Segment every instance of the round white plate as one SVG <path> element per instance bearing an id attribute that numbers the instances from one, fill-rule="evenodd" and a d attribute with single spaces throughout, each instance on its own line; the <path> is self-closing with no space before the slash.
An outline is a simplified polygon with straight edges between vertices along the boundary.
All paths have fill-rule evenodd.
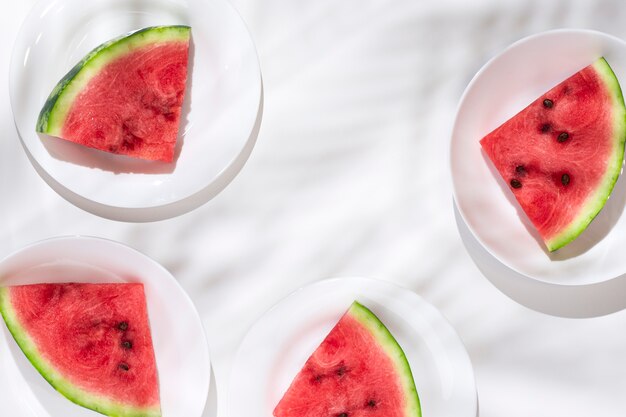
<path id="1" fill-rule="evenodd" d="M 33 9 L 24 22 L 16 41 L 10 67 L 10 97 L 14 118 L 23 146 L 34 167 L 55 191 L 75 205 L 100 216 L 125 221 L 151 221 L 172 217 L 194 209 L 219 193 L 235 176 L 243 166 L 253 148 L 260 124 L 262 109 L 262 87 L 260 69 L 254 44 L 241 18 L 226 0 L 41 0 Z M 111 154 L 36 133 L 35 126 L 39 112 L 56 83 L 86 54 L 101 43 L 125 33 L 148 26 L 183 24 L 193 27 L 188 84 L 183 109 L 175 163 L 150 162 Z"/>
<path id="2" fill-rule="evenodd" d="M 210 361 L 207 342 L 199 316 L 190 299 L 169 272 L 150 258 L 124 245 L 106 240 L 84 237 L 67 237 L 42 241 L 27 247 L 11 255 L 0 262 L 0 286 L 50 282 L 140 282 L 144 284 L 160 383 L 161 403 L 164 416 L 201 417 L 209 389 L 210 373 Z M 13 415 L 24 417 L 88 417 L 101 415 L 70 402 L 54 390 L 33 367 L 21 351 L 3 324 L 0 333 L 0 385 L 3 401 L 2 409 L 10 408 L 14 410 Z"/>
<path id="3" fill-rule="evenodd" d="M 626 200 L 626 178 L 620 177 L 607 204 L 587 229 L 572 243 L 553 253 L 548 253 L 529 220 L 523 215 L 510 191 L 481 149 L 479 140 L 549 89 L 603 55 L 609 62 L 622 85 L 626 87 L 626 42 L 603 33 L 585 30 L 556 30 L 535 35 L 519 41 L 491 60 L 478 72 L 467 88 L 460 102 L 451 140 L 450 157 L 455 202 L 464 221 L 479 242 L 499 261 L 516 272 L 539 281 L 560 285 L 590 285 L 626 274 L 626 258 L 623 253 L 626 242 L 626 216 L 622 216 Z"/>
<path id="4" fill-rule="evenodd" d="M 306 361 L 354 300 L 358 300 L 372 310 L 389 329 L 403 349 L 412 369 L 424 416 L 435 417 L 477 417 L 477 396 L 471 363 L 459 337 L 437 310 L 414 293 L 384 281 L 361 278 L 341 278 L 322 281 L 302 288 L 280 302 L 265 314 L 251 329 L 245 337 L 237 353 L 230 380 L 228 396 L 228 417 L 269 417 L 293 379 Z"/>

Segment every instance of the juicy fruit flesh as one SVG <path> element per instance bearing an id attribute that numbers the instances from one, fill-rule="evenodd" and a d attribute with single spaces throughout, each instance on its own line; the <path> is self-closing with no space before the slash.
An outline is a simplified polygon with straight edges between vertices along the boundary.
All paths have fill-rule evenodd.
<path id="1" fill-rule="evenodd" d="M 150 159 L 169 161 L 173 159 L 186 83 L 187 67 L 188 43 L 179 41 L 150 45 L 121 57 L 105 66 L 88 84 L 76 98 L 69 111 L 60 136 L 65 139 L 105 151 Z"/>
<path id="2" fill-rule="evenodd" d="M 373 333 L 350 310 L 341 319 L 307 361 L 275 409 L 273 415 L 277 417 L 362 417 L 367 416 L 406 417 L 410 415 L 420 416 L 418 410 L 416 415 L 407 412 L 407 395 L 396 363 Z"/>
<path id="3" fill-rule="evenodd" d="M 101 150 L 143 159 L 169 162 L 173 160 L 187 77 L 187 70 L 191 27 L 182 25 L 148 27 L 104 43 L 91 51 L 64 76 L 56 85 L 40 111 L 36 126 L 37 131 Z M 71 126 L 66 126 L 71 116 Z"/>
<path id="4" fill-rule="evenodd" d="M 124 407 L 154 409 L 159 407 L 158 379 L 142 284 L 39 284 L 8 288 L 10 304 L 21 329 L 37 348 L 41 360 L 56 371 L 67 383 L 94 397 L 101 397 Z M 80 398 L 69 398 L 80 404 Z"/>
<path id="5" fill-rule="evenodd" d="M 598 212 L 602 205 L 595 212 L 585 213 L 592 199 L 601 197 L 594 194 L 607 180 L 606 176 L 613 168 L 613 158 L 617 149 L 615 137 L 615 116 L 612 93 L 598 71 L 592 65 L 575 74 L 540 97 L 515 116 L 481 140 L 482 147 L 514 194 L 520 205 L 538 231 L 550 250 L 554 250 L 574 239 Z M 558 236 L 585 215 L 589 216 L 581 230 L 575 230 L 565 240 Z"/>

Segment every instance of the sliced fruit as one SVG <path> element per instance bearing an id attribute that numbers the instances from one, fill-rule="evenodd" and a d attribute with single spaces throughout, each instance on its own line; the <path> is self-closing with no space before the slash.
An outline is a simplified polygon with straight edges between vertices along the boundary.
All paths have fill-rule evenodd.
<path id="1" fill-rule="evenodd" d="M 169 162 L 173 161 L 186 85 L 190 35 L 190 28 L 186 26 L 161 26 L 146 28 L 102 44 L 90 52 L 63 77 L 50 94 L 39 115 L 36 131 L 104 151 L 139 158 Z"/>
<path id="2" fill-rule="evenodd" d="M 143 286 L 139 284 L 67 284 L 41 284 L 0 288 L 0 311 L 9 330 L 24 354 L 46 380 L 59 392 L 74 403 L 112 417 L 161 417 L 158 378 Z"/>
<path id="3" fill-rule="evenodd" d="M 320 345 L 306 362 L 274 410 L 273 415 L 279 417 L 421 417 L 420 403 L 410 367 L 403 350 L 382 322 L 366 307 L 355 301 Z"/>
<path id="4" fill-rule="evenodd" d="M 604 206 L 612 191 L 622 168 L 626 135 L 626 110 L 618 80 L 609 65 L 603 57 L 596 62 L 573 75 L 543 95 L 480 141 L 483 149 L 515 196 L 521 207 L 537 230 L 550 251 L 556 250 L 571 242 L 583 232 Z"/>

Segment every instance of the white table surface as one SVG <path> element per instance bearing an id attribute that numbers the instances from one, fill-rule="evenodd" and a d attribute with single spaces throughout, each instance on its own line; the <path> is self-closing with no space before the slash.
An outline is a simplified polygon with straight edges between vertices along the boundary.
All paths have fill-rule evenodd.
<path id="1" fill-rule="evenodd" d="M 343 276 L 381 277 L 414 290 L 447 316 L 465 343 L 474 366 L 482 417 L 583 416 L 623 417 L 626 412 L 626 311 L 591 319 L 563 319 L 532 311 L 511 301 L 482 276 L 463 246 L 455 221 L 447 158 L 449 136 L 458 100 L 471 77 L 488 59 L 515 40 L 530 34 L 557 27 L 595 28 L 626 39 L 626 10 L 618 0 L 596 1 L 448 0 L 428 1 L 402 0 L 233 0 L 255 38 L 263 73 L 265 94 L 264 118 L 256 148 L 243 171 L 224 192 L 203 207 L 175 219 L 149 224 L 131 224 L 108 221 L 79 210 L 55 194 L 34 171 L 21 148 L 13 123 L 7 88 L 9 58 L 19 25 L 35 0 L 3 1 L 0 21 L 0 99 L 0 258 L 33 241 L 58 235 L 81 234 L 100 236 L 124 242 L 159 261 L 180 281 L 198 307 L 209 338 L 216 390 L 210 393 L 208 417 L 224 417 L 224 398 L 233 356 L 246 331 L 263 312 L 286 295 L 305 284 L 328 277 Z M 7 415 L 0 391 L 0 415 Z"/>

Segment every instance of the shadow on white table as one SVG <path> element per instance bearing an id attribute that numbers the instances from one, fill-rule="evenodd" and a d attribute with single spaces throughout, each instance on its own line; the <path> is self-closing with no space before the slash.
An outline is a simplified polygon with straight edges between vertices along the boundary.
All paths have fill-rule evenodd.
<path id="1" fill-rule="evenodd" d="M 626 309 L 626 275 L 621 275 L 609 280 L 595 283 L 579 285 L 567 285 L 544 282 L 528 277 L 509 268 L 499 261 L 484 248 L 473 235 L 462 218 L 455 202 L 454 207 L 455 218 L 461 238 L 469 254 L 483 275 L 503 293 L 513 300 L 533 310 L 552 315 L 573 318 L 583 318 L 600 316 Z"/>

